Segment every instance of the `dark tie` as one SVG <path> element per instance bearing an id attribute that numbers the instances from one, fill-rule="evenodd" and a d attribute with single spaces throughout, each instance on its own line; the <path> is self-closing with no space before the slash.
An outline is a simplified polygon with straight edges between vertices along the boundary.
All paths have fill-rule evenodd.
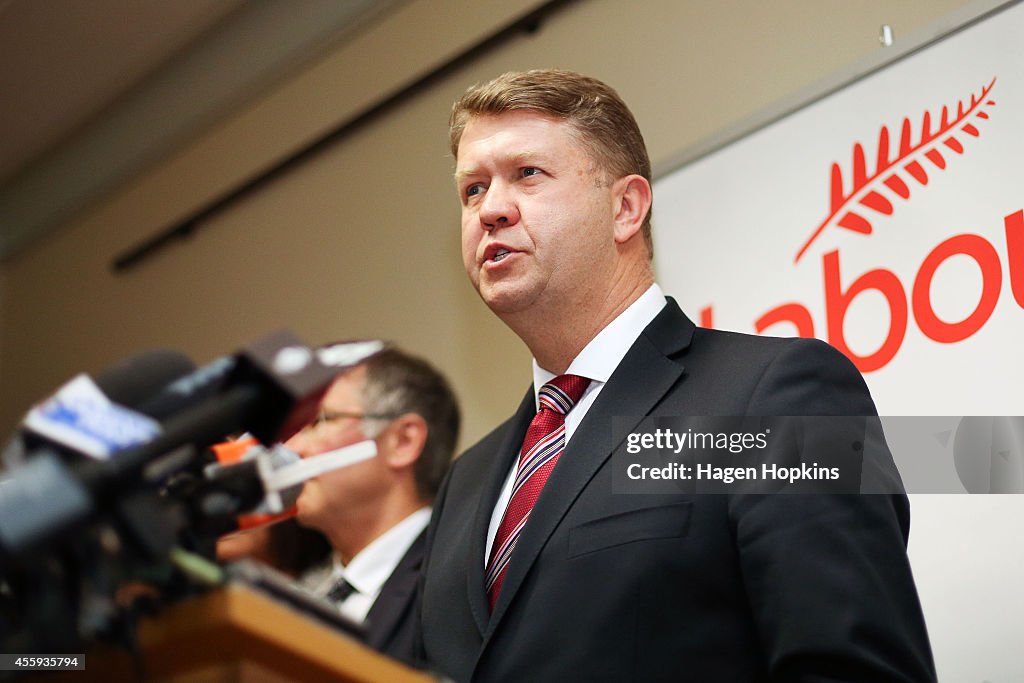
<path id="1" fill-rule="evenodd" d="M 345 601 L 351 595 L 357 590 L 342 577 L 327 593 L 326 598 L 333 603 L 339 604 Z"/>
<path id="2" fill-rule="evenodd" d="M 539 408 L 526 433 L 521 451 L 511 497 L 494 539 L 485 576 L 485 584 L 492 611 L 503 584 L 509 560 L 515 548 L 517 540 L 539 495 L 565 446 L 565 416 L 581 397 L 590 382 L 587 378 L 574 375 L 560 375 L 547 383 L 538 391 Z"/>

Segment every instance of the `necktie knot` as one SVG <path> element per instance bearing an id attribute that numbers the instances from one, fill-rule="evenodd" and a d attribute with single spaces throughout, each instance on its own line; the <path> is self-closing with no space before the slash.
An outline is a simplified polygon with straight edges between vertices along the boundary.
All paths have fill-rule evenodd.
<path id="1" fill-rule="evenodd" d="M 343 602 L 356 591 L 355 587 L 342 578 L 331 588 L 326 597 L 330 602 L 339 603 Z"/>
<path id="2" fill-rule="evenodd" d="M 566 415 L 579 400 L 591 381 L 584 377 L 566 374 L 558 376 L 543 385 L 538 393 L 539 409 L 544 411 L 545 407 L 562 415 Z"/>

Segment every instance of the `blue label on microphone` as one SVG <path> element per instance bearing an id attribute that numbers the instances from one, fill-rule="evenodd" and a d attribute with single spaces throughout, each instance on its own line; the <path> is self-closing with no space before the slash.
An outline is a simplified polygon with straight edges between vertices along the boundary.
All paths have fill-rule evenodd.
<path id="1" fill-rule="evenodd" d="M 49 440 L 98 459 L 105 459 L 117 452 L 148 442 L 160 433 L 160 425 L 155 420 L 111 402 L 86 375 L 80 375 L 62 387 L 54 396 L 31 410 L 25 421 L 25 426 Z"/>

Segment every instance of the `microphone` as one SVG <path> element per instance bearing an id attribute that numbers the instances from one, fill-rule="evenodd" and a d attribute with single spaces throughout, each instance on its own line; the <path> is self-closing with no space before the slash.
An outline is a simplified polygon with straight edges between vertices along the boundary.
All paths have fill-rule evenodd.
<path id="1" fill-rule="evenodd" d="M 92 457 L 108 457 L 114 450 L 138 444 L 140 437 L 155 434 L 158 428 L 155 424 L 132 415 L 122 408 L 131 408 L 154 395 L 170 382 L 188 374 L 196 368 L 184 354 L 167 349 L 156 349 L 137 354 L 119 362 L 97 375 L 94 382 L 87 375 L 79 375 L 63 385 L 51 396 L 30 409 L 18 431 L 5 448 L 2 457 L 5 466 L 12 467 L 24 461 L 29 453 L 42 449 L 54 449 L 66 458 L 86 454 Z"/>
<path id="2" fill-rule="evenodd" d="M 171 382 L 183 377 L 196 370 L 196 366 L 189 357 L 178 351 L 170 349 L 152 349 L 138 353 L 118 362 L 107 368 L 96 377 L 96 383 L 102 392 L 113 402 L 135 410 Z"/>
<path id="3" fill-rule="evenodd" d="M 69 464 L 109 456 L 116 448 L 130 444 L 142 434 L 151 433 L 159 427 L 143 416 L 137 415 L 118 404 L 134 404 L 154 394 L 169 382 L 193 370 L 192 361 L 178 352 L 161 349 L 141 353 L 119 362 L 97 375 L 95 383 L 83 373 L 63 385 L 53 395 L 30 410 L 18 432 L 5 449 L 3 459 L 8 471 L 0 481 L 0 555 L 30 557 L 41 539 L 58 539 L 97 512 L 97 502 Z"/>
<path id="4" fill-rule="evenodd" d="M 279 443 L 268 449 L 250 435 L 246 434 L 236 440 L 210 446 L 216 460 L 204 468 L 203 475 L 211 485 L 243 476 L 256 484 L 245 487 L 246 494 L 232 501 L 216 494 L 201 504 L 201 514 L 205 517 L 233 518 L 233 522 L 225 522 L 216 529 L 217 535 L 238 529 L 243 529 L 272 524 L 294 516 L 297 511 L 294 505 L 302 491 L 302 484 L 277 492 L 268 491 L 266 477 L 268 473 L 299 461 L 299 454 Z"/>
<path id="5" fill-rule="evenodd" d="M 217 422 L 218 435 L 196 433 L 196 437 L 207 436 L 206 444 L 220 441 L 224 434 L 248 432 L 267 445 L 286 440 L 314 417 L 323 393 L 338 374 L 383 350 L 384 343 L 376 340 L 338 344 L 314 351 L 288 331 L 278 331 L 253 342 L 233 356 L 220 358 L 168 385 L 163 391 L 137 406 L 137 410 L 164 422 L 166 431 L 172 431 L 172 422 L 184 422 L 184 415 L 193 419 L 192 428 L 202 433 L 204 422 Z"/>
<path id="6" fill-rule="evenodd" d="M 367 440 L 315 456 L 303 459 L 300 455 L 279 443 L 268 449 L 247 435 L 238 440 L 212 446 L 217 461 L 206 466 L 203 481 L 175 494 L 188 500 L 193 520 L 193 527 L 202 534 L 215 535 L 272 524 L 294 516 L 297 512 L 295 504 L 302 491 L 305 481 L 329 471 L 350 465 L 374 457 L 377 452 L 374 440 Z"/>
<path id="7" fill-rule="evenodd" d="M 247 431 L 265 445 L 283 440 L 313 419 L 322 395 L 339 372 L 384 348 L 380 342 L 338 347 L 333 355 L 313 351 L 288 332 L 281 332 L 254 342 L 231 357 L 185 375 L 155 390 L 149 387 L 126 400 L 133 406 L 117 406 L 93 381 L 73 382 L 45 410 L 41 408 L 26 430 L 43 427 L 43 435 L 82 457 L 61 458 L 55 446 L 34 447 L 22 463 L 0 478 L 0 591 L 26 607 L 24 623 L 14 622 L 13 638 L 6 638 L 6 624 L 0 624 L 0 642 L 28 641 L 57 627 L 70 636 L 110 631 L 121 625 L 112 609 L 116 605 L 115 590 L 122 579 L 141 574 L 154 577 L 169 594 L 183 592 L 182 580 L 198 568 L 188 532 L 187 503 L 160 495 L 156 487 L 167 475 L 198 464 L 200 450 L 223 439 L 225 434 Z M 256 486 L 255 507 L 264 502 L 282 509 L 304 476 L 314 473 L 304 461 L 273 467 L 269 457 L 254 457 L 255 470 L 231 472 L 230 480 Z"/>
<path id="8" fill-rule="evenodd" d="M 33 465 L 31 456 L 23 467 L 11 471 L 12 484 L 0 487 L 0 551 L 27 555 L 49 545 L 98 514 L 101 508 L 116 507 L 117 501 L 141 485 L 152 485 L 195 459 L 195 450 L 222 440 L 224 434 L 249 431 L 264 445 L 282 441 L 313 419 L 323 393 L 339 372 L 383 350 L 384 344 L 378 341 L 336 345 L 325 352 L 314 352 L 288 331 L 279 331 L 254 342 L 231 358 L 219 360 L 171 383 L 152 398 L 142 401 L 139 409 L 168 417 L 161 422 L 162 431 L 150 437 L 141 436 L 142 414 L 129 411 L 128 417 L 104 404 L 94 415 L 115 415 L 114 428 L 102 434 L 116 434 L 115 445 L 105 444 L 107 458 L 77 463 L 71 469 L 48 457 Z M 76 385 L 74 391 L 91 400 L 99 400 L 100 391 Z M 269 492 L 278 492 L 285 486 L 268 472 Z M 61 410 L 50 412 L 52 424 L 60 424 Z M 143 442 L 127 449 L 119 447 L 131 440 L 124 435 Z M 82 447 L 76 440 L 72 449 Z"/>

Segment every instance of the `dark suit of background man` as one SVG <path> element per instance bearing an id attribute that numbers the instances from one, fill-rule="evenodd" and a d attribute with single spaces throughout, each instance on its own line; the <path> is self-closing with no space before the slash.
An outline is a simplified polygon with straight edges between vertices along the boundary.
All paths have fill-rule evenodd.
<path id="1" fill-rule="evenodd" d="M 378 453 L 374 458 L 321 475 L 306 482 L 297 503 L 299 523 L 324 533 L 333 549 L 333 558 L 324 569 L 303 578 L 304 586 L 336 603 L 343 614 L 366 626 L 367 644 L 391 656 L 412 661 L 415 627 L 415 592 L 425 549 L 425 531 L 430 515 L 430 505 L 450 463 L 457 439 L 460 417 L 456 400 L 446 380 L 426 362 L 389 348 L 337 377 L 322 398 L 318 418 L 286 444 L 305 457 L 324 453 L 368 439 L 375 439 Z"/>
<path id="2" fill-rule="evenodd" d="M 428 664 L 460 681 L 863 681 L 931 681 L 935 676 L 927 635 L 905 550 L 910 518 L 905 495 L 628 495 L 611 493 L 612 416 L 747 415 L 873 415 L 876 411 L 862 378 L 845 357 L 817 340 L 762 338 L 697 328 L 654 283 L 652 271 L 650 163 L 637 124 L 617 93 L 599 81 L 563 71 L 511 73 L 469 90 L 453 108 L 450 136 L 462 213 L 462 253 L 469 277 L 487 306 L 523 340 L 534 356 L 534 384 L 513 416 L 456 460 L 437 498 L 428 540 L 422 603 L 422 652 Z M 507 547 L 491 548 L 505 518 L 524 435 L 539 406 L 535 394 L 552 376 L 581 376 L 587 388 L 565 418 L 565 446 L 518 534 L 495 595 L 488 590 L 492 565 Z"/>

